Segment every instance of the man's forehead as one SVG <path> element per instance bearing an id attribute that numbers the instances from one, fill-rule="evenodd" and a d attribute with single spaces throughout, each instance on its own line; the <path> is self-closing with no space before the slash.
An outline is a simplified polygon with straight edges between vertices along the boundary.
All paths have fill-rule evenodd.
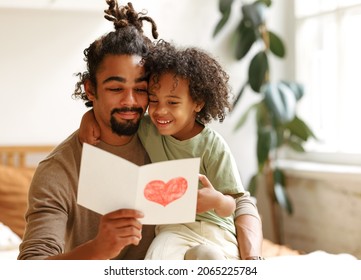
<path id="1" fill-rule="evenodd" d="M 126 67 L 133 66 L 138 68 L 144 68 L 143 64 L 143 58 L 137 55 L 124 55 L 126 54 L 119 55 L 113 54 L 109 54 L 103 57 L 102 62 L 101 62 L 98 69 L 100 71 L 108 69 L 109 67 L 113 67 L 118 68 L 123 66 Z"/>
<path id="2" fill-rule="evenodd" d="M 145 72 L 141 57 L 133 55 L 107 55 L 103 60 L 97 71 L 97 76 L 101 79 L 103 83 L 109 80 L 116 80 L 120 82 L 130 81 L 134 81 L 138 82 L 147 81 L 148 77 Z"/>
<path id="3" fill-rule="evenodd" d="M 132 55 L 131 58 L 134 64 L 137 64 L 143 67 L 144 63 L 144 59 L 141 57 L 137 55 Z"/>

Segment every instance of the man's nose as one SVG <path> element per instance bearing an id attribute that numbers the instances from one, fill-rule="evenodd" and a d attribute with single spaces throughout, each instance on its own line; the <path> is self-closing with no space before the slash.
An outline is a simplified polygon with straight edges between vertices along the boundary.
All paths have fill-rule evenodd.
<path id="1" fill-rule="evenodd" d="M 137 100 L 136 93 L 131 89 L 130 89 L 126 91 L 121 101 L 123 105 L 130 105 L 137 104 Z"/>

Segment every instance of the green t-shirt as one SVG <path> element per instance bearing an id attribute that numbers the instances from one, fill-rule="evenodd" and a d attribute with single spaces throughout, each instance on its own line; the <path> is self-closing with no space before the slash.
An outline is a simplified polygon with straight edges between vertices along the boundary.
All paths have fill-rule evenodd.
<path id="1" fill-rule="evenodd" d="M 141 122 L 138 133 L 142 143 L 149 155 L 152 162 L 156 162 L 187 158 L 201 158 L 200 173 L 207 177 L 215 189 L 224 194 L 229 194 L 235 196 L 243 195 L 245 191 L 241 181 L 235 160 L 231 153 L 230 148 L 220 134 L 210 128 L 205 126 L 202 132 L 190 139 L 180 141 L 171 136 L 164 136 L 159 134 L 156 128 L 152 123 L 149 116 L 147 114 Z M 197 214 L 196 219 L 214 223 L 230 231 L 235 235 L 234 217 L 220 217 L 213 211 L 208 211 L 204 213 Z"/>

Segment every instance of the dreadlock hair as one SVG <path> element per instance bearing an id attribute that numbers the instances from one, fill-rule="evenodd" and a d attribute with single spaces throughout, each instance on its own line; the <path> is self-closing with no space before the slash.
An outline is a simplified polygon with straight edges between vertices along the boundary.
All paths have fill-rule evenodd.
<path id="1" fill-rule="evenodd" d="M 204 124 L 209 123 L 213 119 L 222 122 L 226 115 L 227 111 L 231 111 L 231 105 L 229 101 L 230 95 L 229 76 L 222 68 L 219 62 L 214 59 L 211 55 L 200 49 L 195 47 L 181 48 L 177 48 L 173 45 L 163 40 L 159 40 L 154 46 L 146 58 L 144 64 L 146 71 L 151 73 L 151 80 L 156 87 L 159 82 L 160 76 L 167 73 L 174 75 L 174 86 L 177 87 L 177 78 L 181 78 L 188 80 L 190 96 L 194 102 L 199 103 L 204 102 L 203 108 L 197 115 L 197 120 Z"/>
<path id="2" fill-rule="evenodd" d="M 82 99 L 87 107 L 92 107 L 93 105 L 86 95 L 84 88 L 84 84 L 86 80 L 90 80 L 95 89 L 97 85 L 96 74 L 98 69 L 105 56 L 109 54 L 115 55 L 119 55 L 123 54 L 128 55 L 138 55 L 144 58 L 152 46 L 152 41 L 143 34 L 143 21 L 151 22 L 152 30 L 152 35 L 154 39 L 158 39 L 157 27 L 154 21 L 143 12 L 137 13 L 134 9 L 131 2 L 124 6 L 119 6 L 116 0 L 106 0 L 109 7 L 105 12 L 104 18 L 112 22 L 113 22 L 115 30 L 108 33 L 91 43 L 89 47 L 84 50 L 84 60 L 87 66 L 87 71 L 75 75 L 79 77 L 79 81 L 76 84 L 74 92 L 72 96 L 76 99 Z"/>

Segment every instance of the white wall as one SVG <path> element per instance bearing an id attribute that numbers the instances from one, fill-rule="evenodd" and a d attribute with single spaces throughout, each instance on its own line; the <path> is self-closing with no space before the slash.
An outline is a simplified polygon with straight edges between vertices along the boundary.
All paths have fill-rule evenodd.
<path id="1" fill-rule="evenodd" d="M 104 0 L 83 1 L 84 9 L 79 4 L 74 10 L 67 7 L 55 9 L 51 4 L 32 6 L 27 4 L 26 8 L 9 8 L 0 2 L 0 129 L 0 145 L 27 144 L 57 144 L 78 127 L 81 116 L 87 110 L 81 100 L 72 100 L 71 95 L 77 80 L 73 74 L 83 70 L 83 50 L 97 37 L 113 28 L 111 23 L 103 18 L 103 11 L 106 7 Z M 168 0 L 133 0 L 136 10 L 147 9 L 149 14 L 157 23 L 160 37 L 184 45 L 192 45 L 201 47 L 213 53 L 220 61 L 231 76 L 231 85 L 236 93 L 246 77 L 247 62 L 235 62 L 227 48 L 230 39 L 224 31 L 216 39 L 212 38 L 212 32 L 219 19 L 218 0 L 184 0 L 180 1 Z M 243 110 L 255 97 L 247 92 L 239 107 L 223 124 L 212 124 L 227 140 L 236 158 L 244 184 L 256 168 L 254 140 L 254 125 L 250 120 L 242 131 L 232 132 L 235 122 Z M 283 10 L 290 0 L 274 0 L 269 21 L 271 28 L 281 34 L 286 26 Z M 271 71 L 277 76 L 285 72 L 283 64 L 276 61 Z M 49 2 L 70 4 L 75 1 L 58 0 Z M 233 17 L 240 11 L 239 7 L 235 7 Z M 232 29 L 236 23 L 232 22 L 228 28 Z M 237 0 L 234 6 L 239 6 L 241 1 Z M 45 1 L 35 0 L 37 4 Z"/>

